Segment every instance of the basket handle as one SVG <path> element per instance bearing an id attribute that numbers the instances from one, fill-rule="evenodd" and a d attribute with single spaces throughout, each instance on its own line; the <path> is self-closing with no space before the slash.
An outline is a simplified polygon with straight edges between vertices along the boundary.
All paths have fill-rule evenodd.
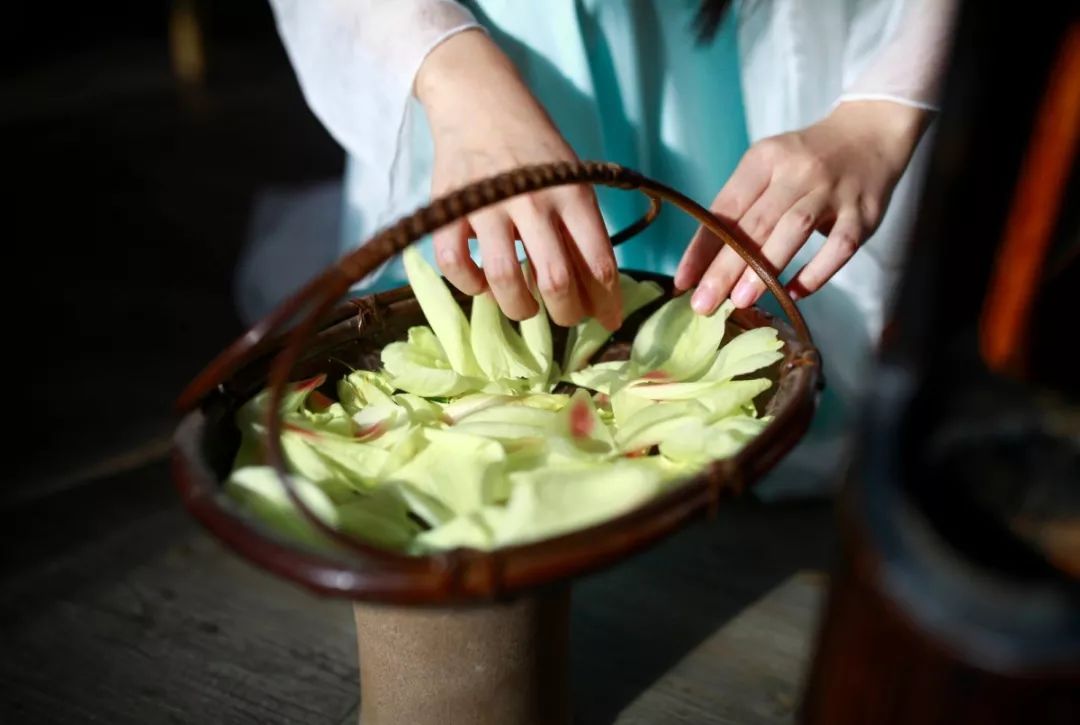
<path id="1" fill-rule="evenodd" d="M 439 198 L 380 232 L 318 276 L 223 351 L 191 382 L 178 399 L 177 406 L 182 413 L 193 409 L 212 391 L 253 358 L 265 352 L 266 343 L 289 323 L 308 311 L 316 309 L 310 328 L 357 282 L 415 242 L 442 227 L 486 207 L 519 195 L 561 185 L 587 183 L 629 190 L 638 189 L 649 198 L 650 208 L 642 218 L 610 238 L 613 244 L 620 244 L 645 229 L 659 214 L 661 201 L 670 202 L 692 217 L 734 250 L 759 277 L 777 300 L 800 340 L 812 347 L 812 338 L 803 318 L 796 306 L 754 246 L 746 243 L 742 235 L 700 205 L 674 189 L 615 163 L 585 161 L 581 162 L 560 162 L 523 167 L 475 182 Z"/>
<path id="2" fill-rule="evenodd" d="M 520 168 L 466 186 L 437 200 L 384 230 L 323 273 L 217 357 L 184 392 L 178 404 L 183 409 L 194 407 L 202 398 L 261 350 L 260 346 L 286 324 L 302 315 L 271 365 L 268 382 L 270 394 L 267 421 L 265 453 L 291 501 L 314 528 L 352 552 L 376 561 L 395 562 L 401 557 L 336 530 L 313 513 L 299 495 L 286 467 L 281 440 L 283 421 L 279 412 L 293 367 L 301 355 L 303 346 L 338 300 L 356 282 L 429 233 L 485 207 L 518 195 L 565 184 L 588 183 L 642 191 L 651 201 L 647 215 L 614 238 L 619 243 L 645 228 L 658 215 L 661 199 L 673 203 L 731 246 L 765 283 L 787 315 L 800 341 L 813 349 L 812 338 L 797 307 L 753 247 L 744 243 L 732 230 L 711 213 L 681 193 L 617 164 L 598 162 L 561 162 Z M 416 566 L 443 566 L 436 559 Z"/>

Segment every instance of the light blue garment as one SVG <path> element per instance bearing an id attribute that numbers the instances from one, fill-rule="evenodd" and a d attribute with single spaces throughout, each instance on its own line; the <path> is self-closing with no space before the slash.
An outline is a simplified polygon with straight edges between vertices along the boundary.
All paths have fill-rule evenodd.
<path id="1" fill-rule="evenodd" d="M 475 0 L 465 3 L 515 64 L 580 158 L 617 162 L 666 183 L 707 206 L 729 176 L 748 144 L 742 103 L 734 18 L 728 18 L 711 45 L 696 44 L 692 24 L 698 0 L 547 0 L 543 3 L 522 3 L 516 0 Z M 695 228 L 692 218 L 669 206 L 647 232 L 618 249 L 620 266 L 672 274 Z M 612 233 L 635 221 L 646 210 L 647 202 L 639 193 L 600 188 L 598 195 L 605 220 Z M 426 183 L 430 169 L 431 139 L 418 104 L 412 113 L 412 173 L 419 182 Z M 405 282 L 399 261 L 359 288 L 365 292 L 393 288 Z M 359 240 L 363 210 L 349 207 L 342 228 L 343 250 L 352 249 Z M 429 239 L 423 245 L 425 256 L 434 261 Z"/>

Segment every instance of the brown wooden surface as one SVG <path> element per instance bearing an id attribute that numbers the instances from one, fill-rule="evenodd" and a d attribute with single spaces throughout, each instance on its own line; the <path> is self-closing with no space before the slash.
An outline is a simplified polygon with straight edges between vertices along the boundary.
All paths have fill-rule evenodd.
<path id="1" fill-rule="evenodd" d="M 347 603 L 320 599 L 250 567 L 204 533 L 181 509 L 161 463 L 0 514 L 0 552 L 4 563 L 0 592 L 0 723 L 355 723 L 358 701 L 351 611 Z M 831 508 L 826 504 L 773 506 L 744 502 L 725 508 L 711 525 L 696 524 L 650 551 L 581 582 L 574 594 L 572 645 L 573 686 L 578 723 L 738 723 L 742 725 L 791 722 L 823 585 L 816 572 L 828 565 L 834 543 Z"/>

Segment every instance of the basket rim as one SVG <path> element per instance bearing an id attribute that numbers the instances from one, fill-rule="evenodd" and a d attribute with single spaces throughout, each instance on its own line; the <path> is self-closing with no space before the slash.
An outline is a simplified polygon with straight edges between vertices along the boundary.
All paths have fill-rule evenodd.
<path id="1" fill-rule="evenodd" d="M 812 345 L 800 339 L 788 322 L 755 307 L 733 312 L 730 321 L 746 330 L 767 325 L 777 328 L 785 352 L 774 394 L 788 395 L 765 429 L 733 457 L 714 462 L 697 475 L 672 485 L 670 489 L 624 513 L 588 527 L 546 539 L 488 551 L 461 549 L 417 555 L 368 547 L 345 552 L 339 557 L 291 542 L 243 513 L 220 493 L 221 482 L 206 459 L 202 445 L 211 431 L 210 401 L 185 415 L 175 435 L 172 459 L 173 478 L 187 509 L 205 528 L 251 562 L 322 595 L 396 604 L 458 604 L 488 601 L 579 576 L 604 568 L 669 536 L 699 514 L 715 515 L 720 503 L 752 486 L 798 442 L 810 424 L 821 382 L 820 354 Z M 360 340 L 391 305 L 415 299 L 408 287 L 348 300 L 322 325 L 321 334 L 334 336 L 336 330 Z M 623 270 L 636 278 L 661 282 L 667 300 L 672 296 L 670 276 Z M 230 377 L 230 381 L 265 363 L 273 351 L 249 362 Z"/>

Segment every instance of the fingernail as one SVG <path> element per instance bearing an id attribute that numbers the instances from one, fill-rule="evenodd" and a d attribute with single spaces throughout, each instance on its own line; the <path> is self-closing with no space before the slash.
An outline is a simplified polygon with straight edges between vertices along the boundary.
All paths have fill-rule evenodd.
<path id="1" fill-rule="evenodd" d="M 732 301 L 737 307 L 742 308 L 748 307 L 752 303 L 753 291 L 753 285 L 750 281 L 742 280 L 736 287 L 731 296 Z"/>
<path id="2" fill-rule="evenodd" d="M 715 309 L 717 302 L 716 296 L 712 289 L 703 286 L 698 288 L 691 298 L 691 306 L 694 311 L 700 314 L 709 314 Z"/>
<path id="3" fill-rule="evenodd" d="M 788 290 L 788 294 L 792 301 L 799 301 L 802 297 L 798 290 L 792 288 Z"/>

